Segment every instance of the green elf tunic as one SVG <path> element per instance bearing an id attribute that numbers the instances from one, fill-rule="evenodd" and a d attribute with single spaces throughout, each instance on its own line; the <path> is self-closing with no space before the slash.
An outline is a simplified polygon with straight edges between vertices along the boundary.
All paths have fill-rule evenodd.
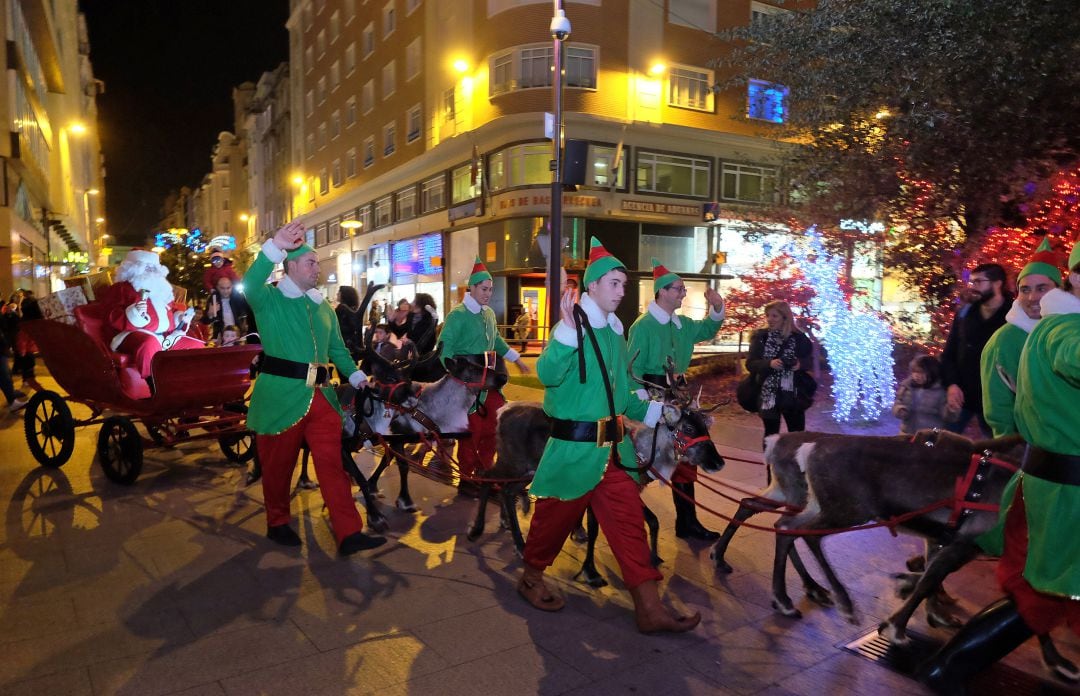
<path id="1" fill-rule="evenodd" d="M 583 333 L 585 345 L 586 383 L 579 381 L 577 336 L 574 327 L 559 322 L 553 330 L 552 338 L 537 361 L 537 375 L 545 387 L 544 410 L 549 416 L 575 421 L 596 421 L 611 415 L 599 370 L 600 366 L 587 334 Z M 610 445 L 599 447 L 594 443 L 549 438 L 530 488 L 531 495 L 568 500 L 578 498 L 590 491 L 600 482 L 608 462 Z M 621 323 L 613 313 L 606 316 L 585 292 L 579 302 L 595 332 L 611 383 L 616 413 L 641 421 L 650 427 L 656 424 L 661 414 L 662 403 L 642 401 L 631 389 L 628 372 L 626 344 Z M 636 456 L 629 434 L 618 444 L 621 461 L 628 466 L 637 466 Z M 642 477 L 628 472 L 641 483 Z"/>
<path id="2" fill-rule="evenodd" d="M 286 275 L 275 287 L 266 283 L 275 265 L 285 259 L 286 253 L 268 240 L 243 278 L 246 298 L 259 319 L 263 349 L 267 355 L 303 363 L 327 363 L 332 361 L 340 375 L 348 375 L 350 383 L 356 386 L 365 379 L 344 344 L 335 312 L 318 290 L 303 291 Z M 257 434 L 279 434 L 299 422 L 310 410 L 315 388 L 307 386 L 304 381 L 263 373 L 255 381 L 247 422 L 249 428 Z M 342 412 L 333 387 L 321 387 L 322 394 L 338 412 Z"/>
<path id="3" fill-rule="evenodd" d="M 498 332 L 495 313 L 490 307 L 481 305 L 467 292 L 463 302 L 451 310 L 447 315 L 438 340 L 442 345 L 440 356 L 442 362 L 448 357 L 456 357 L 460 355 L 480 354 L 493 350 L 507 361 L 514 362 L 520 359 L 520 354 L 509 346 Z M 479 404 L 486 400 L 487 390 L 480 393 Z"/>
<path id="4" fill-rule="evenodd" d="M 1040 300 L 1043 317 L 1029 335 L 1021 357 L 1018 375 L 1015 414 L 1018 431 L 1029 443 L 1052 452 L 1069 455 L 1080 455 L 1080 421 L 1075 406 L 1080 403 L 1080 298 L 1055 288 Z M 1080 598 L 1080 539 L 1075 529 L 1080 517 L 1080 487 L 1056 483 L 1022 472 L 1024 500 L 1029 536 L 1029 545 L 1024 576 L 1034 589 L 1048 594 Z M 1003 514 L 1012 501 L 1011 488 L 1002 502 Z"/>
<path id="5" fill-rule="evenodd" d="M 647 374 L 664 375 L 668 356 L 674 359 L 676 373 L 685 373 L 689 366 L 695 344 L 714 338 L 722 326 L 724 311 L 716 312 L 711 309 L 708 317 L 700 320 L 668 313 L 652 301 L 645 312 L 637 319 L 629 330 L 628 354 L 633 360 L 632 368 L 636 377 Z"/>
<path id="6" fill-rule="evenodd" d="M 980 367 L 983 396 L 983 410 L 986 421 L 991 426 L 994 438 L 1017 432 L 1014 415 L 1015 393 L 1021 353 L 1028 335 L 1038 321 L 1028 317 L 1018 303 L 1014 303 L 1006 316 L 1006 324 L 997 330 L 983 348 Z"/>

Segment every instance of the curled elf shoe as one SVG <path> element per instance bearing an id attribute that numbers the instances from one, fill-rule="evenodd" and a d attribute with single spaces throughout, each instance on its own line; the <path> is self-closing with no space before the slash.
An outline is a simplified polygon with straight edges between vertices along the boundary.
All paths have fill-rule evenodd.
<path id="1" fill-rule="evenodd" d="M 673 614 L 666 609 L 661 609 L 647 614 L 637 613 L 636 622 L 639 632 L 647 634 L 671 632 L 676 633 L 691 631 L 700 623 L 701 617 L 699 611 L 689 616 L 681 616 Z"/>
<path id="2" fill-rule="evenodd" d="M 519 594 L 534 607 L 543 611 L 553 612 L 561 610 L 565 605 L 565 599 L 560 596 L 553 594 L 541 579 L 529 579 L 522 577 L 519 581 L 517 588 Z"/>
<path id="3" fill-rule="evenodd" d="M 362 532 L 357 532 L 344 538 L 339 545 L 339 554 L 342 556 L 348 556 L 361 551 L 373 549 L 383 545 L 387 541 L 385 537 L 379 536 L 369 535 Z"/>

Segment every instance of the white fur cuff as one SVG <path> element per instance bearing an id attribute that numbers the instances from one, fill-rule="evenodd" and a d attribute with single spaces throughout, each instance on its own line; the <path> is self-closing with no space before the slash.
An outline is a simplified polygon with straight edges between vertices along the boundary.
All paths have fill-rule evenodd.
<path id="1" fill-rule="evenodd" d="M 664 405 L 663 402 L 657 401 L 651 401 L 646 415 L 642 422 L 648 427 L 655 427 L 661 417 Z"/>
<path id="2" fill-rule="evenodd" d="M 285 259 L 287 255 L 286 251 L 277 247 L 274 243 L 272 239 L 265 241 L 262 247 L 262 251 L 274 264 L 282 263 Z"/>
<path id="3" fill-rule="evenodd" d="M 367 375 L 361 370 L 357 370 L 351 374 L 348 379 L 350 385 L 359 390 L 363 384 L 367 381 Z"/>
<path id="4" fill-rule="evenodd" d="M 127 306 L 125 313 L 128 320 L 134 327 L 142 328 L 150 323 L 150 317 L 148 313 L 143 313 L 137 309 L 137 303 Z"/>

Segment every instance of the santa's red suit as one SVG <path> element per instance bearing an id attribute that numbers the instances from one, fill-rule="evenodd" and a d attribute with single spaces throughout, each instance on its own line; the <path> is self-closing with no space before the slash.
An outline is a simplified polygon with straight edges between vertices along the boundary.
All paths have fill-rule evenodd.
<path id="1" fill-rule="evenodd" d="M 151 363 L 154 355 L 164 349 L 183 349 L 201 347 L 202 343 L 177 331 L 178 325 L 190 324 L 190 314 L 182 303 L 171 301 L 163 303 L 138 288 L 139 279 L 136 275 L 132 280 L 115 283 L 102 293 L 101 301 L 108 307 L 107 319 L 111 327 L 119 332 L 110 340 L 110 349 L 129 355 L 132 359 L 132 366 L 145 378 L 151 376 Z M 131 260 L 151 264 L 157 262 L 157 254 L 140 250 L 133 250 L 124 261 L 126 266 Z M 133 254 L 144 255 L 136 259 L 131 258 Z M 163 269 L 160 274 L 163 278 L 166 273 Z M 144 308 L 139 305 L 145 299 Z"/>

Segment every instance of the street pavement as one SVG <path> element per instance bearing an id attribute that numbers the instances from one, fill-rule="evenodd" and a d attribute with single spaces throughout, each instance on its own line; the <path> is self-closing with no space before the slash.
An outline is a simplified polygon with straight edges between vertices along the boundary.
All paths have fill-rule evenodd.
<path id="1" fill-rule="evenodd" d="M 297 492 L 292 505 L 304 546 L 295 553 L 266 541 L 260 486 L 244 487 L 244 469 L 229 465 L 215 445 L 204 442 L 148 452 L 143 474 L 130 488 L 111 484 L 94 460 L 97 426 L 78 430 L 74 456 L 62 469 L 39 468 L 25 447 L 22 417 L 0 415 L 0 501 L 6 506 L 0 550 L 0 694 L 47 694 L 422 694 L 753 694 L 856 695 L 925 693 L 915 682 L 839 648 L 872 629 L 898 605 L 890 575 L 922 547 L 920 541 L 878 529 L 833 537 L 826 542 L 827 552 L 850 589 L 859 612 L 856 624 L 806 601 L 793 573 L 788 588 L 804 619 L 781 618 L 769 607 L 773 536 L 763 531 L 741 530 L 727 555 L 736 572 L 726 576 L 714 573 L 706 547 L 675 539 L 670 492 L 653 484 L 643 497 L 660 518 L 665 600 L 681 610 L 703 612 L 702 625 L 689 635 L 650 637 L 635 632 L 629 597 L 602 536 L 597 550 L 601 571 L 612 584 L 597 591 L 574 581 L 584 548 L 569 540 L 549 577 L 568 600 L 565 610 L 552 615 L 532 609 L 514 591 L 521 564 L 491 505 L 486 536 L 472 544 L 464 534 L 476 506 L 447 487 L 415 475 L 410 479 L 418 514 L 392 510 L 398 477 L 384 476 L 390 542 L 377 550 L 345 559 L 337 558 L 318 490 Z M 763 467 L 733 459 L 760 460 L 760 424 L 755 417 L 729 413 L 716 421 L 712 435 L 730 462 L 718 477 L 755 489 L 764 485 Z M 961 612 L 972 612 L 997 597 L 990 562 L 977 561 L 951 578 L 946 587 L 959 598 Z M 1009 658 L 1009 663 L 1035 675 L 1042 670 L 1031 644 Z M 728 515 L 736 505 L 699 488 L 699 501 Z M 948 633 L 928 627 L 920 609 L 911 629 L 940 639 Z M 835 429 L 822 405 L 811 415 L 811 427 Z M 539 400 L 540 392 L 511 385 L 509 399 Z M 1064 639 L 1058 644 L 1076 660 L 1080 644 Z M 857 431 L 895 433 L 895 421 Z M 703 512 L 702 519 L 716 529 L 724 522 Z M 360 453 L 357 462 L 370 471 L 371 455 Z"/>

